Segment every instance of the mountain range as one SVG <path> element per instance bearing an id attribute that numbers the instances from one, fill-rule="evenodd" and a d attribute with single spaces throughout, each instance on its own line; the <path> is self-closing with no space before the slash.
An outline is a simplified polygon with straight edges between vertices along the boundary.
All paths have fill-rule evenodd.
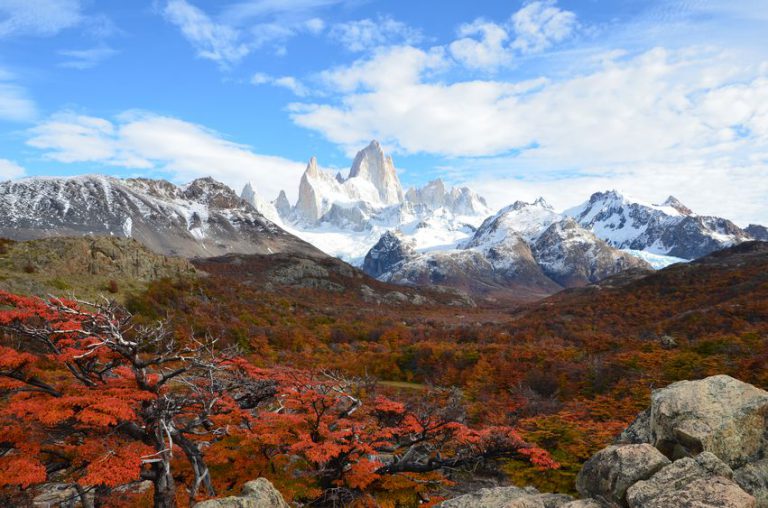
<path id="1" fill-rule="evenodd" d="M 594 193 L 584 204 L 558 213 L 542 197 L 531 203 L 517 201 L 493 214 L 484 198 L 466 187 L 448 189 L 441 179 L 435 180 L 420 188 L 402 189 L 393 160 L 375 140 L 356 155 L 347 177 L 319 169 L 317 159 L 311 159 L 300 183 L 297 203 L 290 205 L 283 191 L 273 203 L 261 199 L 249 183 L 240 195 L 289 231 L 326 252 L 361 267 L 366 273 L 384 281 L 414 285 L 431 284 L 457 287 L 478 295 L 513 290 L 533 296 L 549 294 L 563 288 L 589 284 L 629 268 L 648 269 L 691 260 L 728 246 L 755 239 L 768 238 L 768 229 L 755 224 L 743 229 L 725 218 L 697 215 L 672 195 L 659 205 L 637 202 L 615 191 Z"/>
<path id="2" fill-rule="evenodd" d="M 595 193 L 583 204 L 559 213 L 542 198 L 530 203 L 517 201 L 493 213 L 485 199 L 467 187 L 448 188 L 439 178 L 420 188 L 403 189 L 392 159 L 375 140 L 357 154 L 347 175 L 322 170 L 313 156 L 299 183 L 298 199 L 292 204 L 284 191 L 272 202 L 259 197 L 257 183 L 248 183 L 240 194 L 211 178 L 202 178 L 180 187 L 164 180 L 115 178 L 95 175 L 73 177 L 29 178 L 0 183 L 0 236 L 16 240 L 85 235 L 134 238 L 159 254 L 202 259 L 230 254 L 295 254 L 314 257 L 337 256 L 381 281 L 406 285 L 427 285 L 455 287 L 474 295 L 491 296 L 511 294 L 524 299 L 538 298 L 565 288 L 590 284 L 628 269 L 645 270 L 694 259 L 720 249 L 752 239 L 768 239 L 768 228 L 755 224 L 743 229 L 725 218 L 698 215 L 672 196 L 659 205 L 644 204 L 612 191 Z"/>

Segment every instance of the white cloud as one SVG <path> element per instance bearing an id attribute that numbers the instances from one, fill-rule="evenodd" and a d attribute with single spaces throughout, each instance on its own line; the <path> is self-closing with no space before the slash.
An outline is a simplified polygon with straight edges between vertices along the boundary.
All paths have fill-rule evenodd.
<path id="1" fill-rule="evenodd" d="M 280 56 L 286 53 L 285 41 L 301 33 L 320 34 L 325 28 L 325 23 L 322 19 L 312 15 L 315 10 L 342 2 L 342 0 L 256 0 L 240 2 L 228 6 L 217 16 L 210 15 L 200 8 L 185 0 L 166 0 L 162 13 L 167 20 L 178 27 L 184 36 L 194 47 L 199 57 L 214 61 L 224 68 L 235 64 L 254 51 L 268 45 L 272 46 L 276 54 Z"/>
<path id="2" fill-rule="evenodd" d="M 68 59 L 58 65 L 62 67 L 78 69 L 83 70 L 95 67 L 104 61 L 118 54 L 120 52 L 103 44 L 101 44 L 95 47 L 83 50 L 62 50 L 58 53 Z"/>
<path id="3" fill-rule="evenodd" d="M 473 23 L 462 25 L 459 30 L 460 38 L 449 45 L 450 52 L 454 58 L 466 67 L 473 69 L 486 69 L 491 70 L 510 63 L 512 59 L 512 54 L 505 45 L 510 36 L 504 28 L 494 23 L 481 20 L 477 20 Z M 472 36 L 480 36 L 479 41 Z"/>
<path id="4" fill-rule="evenodd" d="M 555 0 L 541 0 L 528 3 L 512 16 L 511 24 L 517 37 L 512 44 L 512 48 L 525 52 L 537 52 L 545 50 L 555 43 L 563 41 L 572 34 L 577 25 L 576 15 L 572 12 L 557 8 Z"/>
<path id="5" fill-rule="evenodd" d="M 333 69 L 323 75 L 330 88 L 344 92 L 338 103 L 293 104 L 291 110 L 295 123 L 322 133 L 330 140 L 348 147 L 376 137 L 409 153 L 423 152 L 456 157 L 495 155 L 511 151 L 522 151 L 519 159 L 532 168 L 560 169 L 595 164 L 614 164 L 654 160 L 682 160 L 692 157 L 736 156 L 756 146 L 768 147 L 766 132 L 766 76 L 757 75 L 755 69 L 735 67 L 726 55 L 652 50 L 632 58 L 608 60 L 591 73 L 556 81 L 539 80 L 518 82 L 486 81 L 443 82 L 429 79 L 427 71 L 435 66 L 436 54 L 402 46 L 344 68 Z"/>
<path id="6" fill-rule="evenodd" d="M 308 88 L 295 78 L 290 76 L 275 77 L 262 73 L 255 73 L 251 79 L 251 84 L 256 85 L 262 85 L 269 84 L 278 87 L 284 88 L 290 91 L 295 95 L 299 97 L 306 97 L 309 93 Z"/>
<path id="7" fill-rule="evenodd" d="M 230 26 L 214 22 L 205 12 L 184 0 L 169 0 L 163 12 L 166 18 L 172 23 L 179 27 L 183 35 L 196 49 L 198 56 L 217 62 L 223 65 L 236 63 L 250 52 L 250 48 L 241 41 L 241 36 L 238 30 Z"/>
<path id="8" fill-rule="evenodd" d="M 175 118 L 143 112 L 126 112 L 112 121 L 100 118 L 65 112 L 54 116 L 32 129 L 28 145 L 42 150 L 47 158 L 66 163 L 92 162 L 110 166 L 148 170 L 172 174 L 175 180 L 183 182 L 199 177 L 211 176 L 233 186 L 237 191 L 249 180 L 263 183 L 258 191 L 266 198 L 275 198 L 281 189 L 295 193 L 304 165 L 284 158 L 254 153 L 249 147 L 226 140 L 217 132 Z"/>
<path id="9" fill-rule="evenodd" d="M 29 96 L 26 90 L 14 82 L 14 76 L 0 67 L 0 120 L 24 122 L 34 119 L 37 114 L 37 108 L 35 103 Z"/>
<path id="10" fill-rule="evenodd" d="M 52 36 L 65 29 L 70 28 L 80 23 L 84 18 L 81 11 L 81 2 L 77 0 L 0 0 L 0 38 L 9 36 L 18 35 Z"/>
<path id="11" fill-rule="evenodd" d="M 410 45 L 419 43 L 423 38 L 420 31 L 413 28 L 388 16 L 381 16 L 376 19 L 364 19 L 336 24 L 331 28 L 329 36 L 349 51 L 358 52 L 368 50 L 380 46 L 399 44 Z"/>
<path id="12" fill-rule="evenodd" d="M 319 9 L 325 8 L 340 4 L 348 3 L 351 0 L 245 0 L 233 4 L 227 7 L 223 12 L 222 17 L 232 24 L 241 24 L 256 18 L 271 17 L 303 17 Z"/>
<path id="13" fill-rule="evenodd" d="M 20 166 L 12 161 L 5 159 L 0 159 L 0 179 L 5 180 L 20 178 L 26 174 L 25 170 Z"/>

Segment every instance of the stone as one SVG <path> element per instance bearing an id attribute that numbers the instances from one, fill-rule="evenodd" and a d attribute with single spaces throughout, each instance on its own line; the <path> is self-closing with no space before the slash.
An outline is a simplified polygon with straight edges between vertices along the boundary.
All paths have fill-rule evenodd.
<path id="1" fill-rule="evenodd" d="M 662 468 L 671 462 L 650 444 L 631 444 L 629 445 L 615 445 L 605 448 L 594 455 L 586 462 L 577 476 L 576 485 L 578 491 L 584 498 L 591 497 L 605 500 L 616 504 L 625 505 L 625 495 L 628 489 L 638 481 L 647 479 Z"/>
<path id="2" fill-rule="evenodd" d="M 574 499 L 570 496 L 563 494 L 544 494 L 531 487 L 524 488 L 514 487 L 496 487 L 492 488 L 486 488 L 442 502 L 438 507 L 445 508 L 474 508 L 478 507 L 489 508 L 559 508 Z"/>
<path id="3" fill-rule="evenodd" d="M 592 498 L 588 498 L 586 499 L 581 499 L 569 502 L 561 506 L 560 508 L 604 508 L 605 505 L 596 500 Z"/>
<path id="4" fill-rule="evenodd" d="M 766 425 L 768 417 L 768 392 L 725 375 L 719 375 L 696 381 L 681 381 L 653 392 L 650 419 L 650 427 L 653 444 L 666 455 L 672 459 L 710 451 L 732 467 L 738 467 L 750 460 L 759 458 L 766 449 Z"/>
<path id="5" fill-rule="evenodd" d="M 634 444 L 651 443 L 652 439 L 650 429 L 650 407 L 640 413 L 630 425 L 630 426 L 625 429 L 616 440 L 614 444 Z"/>
<path id="6" fill-rule="evenodd" d="M 243 487 L 241 495 L 209 500 L 195 504 L 193 508 L 290 508 L 278 490 L 265 478 L 259 478 L 259 479 L 247 482 Z"/>
<path id="7" fill-rule="evenodd" d="M 691 489 L 690 484 L 700 481 L 709 481 L 715 479 L 730 480 L 734 474 L 730 467 L 713 454 L 708 452 L 703 452 L 695 458 L 684 458 L 664 467 L 647 480 L 639 481 L 628 489 L 626 496 L 628 505 L 632 508 L 650 506 L 657 498 L 670 499 L 670 495 L 679 492 L 686 492 Z M 733 491 L 730 487 L 722 487 L 727 491 Z"/>
<path id="8" fill-rule="evenodd" d="M 680 490 L 664 492 L 657 497 L 641 505 L 629 505 L 633 508 L 751 508 L 756 508 L 755 498 L 745 492 L 733 481 L 722 477 L 716 477 L 709 479 L 701 479 L 690 483 Z"/>
<path id="9" fill-rule="evenodd" d="M 758 508 L 768 508 L 768 459 L 764 459 L 746 465 L 734 472 L 733 478 L 736 483 L 744 490 L 755 497 Z"/>

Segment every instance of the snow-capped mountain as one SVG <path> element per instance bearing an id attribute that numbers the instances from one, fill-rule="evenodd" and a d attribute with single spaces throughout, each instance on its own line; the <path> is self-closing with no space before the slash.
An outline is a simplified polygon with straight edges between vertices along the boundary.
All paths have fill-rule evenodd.
<path id="1" fill-rule="evenodd" d="M 542 198 L 532 203 L 517 202 L 485 220 L 469 240 L 450 250 L 419 252 L 414 241 L 400 234 L 386 232 L 364 259 L 363 271 L 381 280 L 403 284 L 432 284 L 453 286 L 478 294 L 490 294 L 502 290 L 515 290 L 520 297 L 538 297 L 566 287 L 578 286 L 594 282 L 629 268 L 650 268 L 648 264 L 636 257 L 613 248 L 582 227 L 574 220 L 556 213 Z"/>
<path id="2" fill-rule="evenodd" d="M 586 203 L 566 211 L 565 214 L 574 218 L 583 226 L 591 230 L 600 238 L 617 248 L 628 249 L 690 260 L 743 241 L 750 240 L 753 236 L 730 221 L 724 218 L 697 215 L 675 198 L 671 196 L 660 205 L 645 204 L 631 200 L 615 191 L 594 193 Z"/>
<path id="3" fill-rule="evenodd" d="M 385 154 L 379 142 L 373 141 L 357 154 L 346 178 L 339 173 L 333 174 L 320 168 L 315 157 L 311 158 L 300 182 L 297 202 L 292 207 L 283 191 L 274 202 L 267 202 L 255 192 L 256 184 L 247 184 L 240 195 L 265 215 L 298 236 L 330 254 L 359 265 L 368 251 L 386 231 L 397 230 L 413 239 L 420 249 L 442 249 L 452 247 L 469 237 L 490 212 L 485 200 L 466 187 L 448 189 L 442 181 L 438 179 L 421 188 L 412 188 L 404 192 L 391 156 Z"/>
<path id="4" fill-rule="evenodd" d="M 202 178 L 180 187 L 163 180 L 139 179 L 122 179 L 100 176 L 30 178 L 0 183 L 0 236 L 20 240 L 60 236 L 81 236 L 85 235 L 133 237 L 158 253 L 188 257 L 220 255 L 233 252 L 254 253 L 292 252 L 321 255 L 315 248 L 286 232 L 268 220 L 251 205 L 240 198 L 232 189 L 210 178 Z"/>

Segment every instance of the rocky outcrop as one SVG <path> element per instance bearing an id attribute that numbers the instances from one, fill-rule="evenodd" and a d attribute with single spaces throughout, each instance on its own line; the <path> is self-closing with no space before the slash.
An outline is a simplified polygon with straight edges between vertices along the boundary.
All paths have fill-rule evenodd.
<path id="1" fill-rule="evenodd" d="M 637 482 L 649 478 L 660 469 L 671 462 L 650 444 L 638 444 L 636 445 L 627 445 L 611 446 L 602 450 L 593 456 L 586 462 L 577 476 L 576 485 L 578 491 L 584 497 L 592 497 L 623 505 L 627 490 Z"/>
<path id="2" fill-rule="evenodd" d="M 648 268 L 648 264 L 634 256 L 617 250 L 598 238 L 591 232 L 584 229 L 574 219 L 568 218 L 550 225 L 536 240 L 533 247 L 534 255 L 545 274 L 564 287 L 572 287 L 596 282 L 625 270 L 635 268 Z"/>
<path id="3" fill-rule="evenodd" d="M 256 480 L 247 482 L 244 486 L 241 495 L 209 500 L 194 505 L 195 508 L 290 508 L 280 493 L 269 481 L 264 478 L 260 478 Z"/>
<path id="4" fill-rule="evenodd" d="M 399 204 L 403 202 L 403 191 L 393 163 L 392 157 L 384 153 L 379 141 L 373 140 L 367 147 L 357 153 L 351 168 L 348 181 L 352 181 L 356 178 L 368 182 L 373 185 L 378 195 L 380 202 L 385 205 Z"/>
<path id="5" fill-rule="evenodd" d="M 709 483 L 716 482 L 719 488 L 711 490 L 713 495 L 723 495 L 724 499 L 743 500 L 750 496 L 744 492 L 732 481 L 733 471 L 712 453 L 704 452 L 694 458 L 688 457 L 676 461 L 661 469 L 649 479 L 637 482 L 627 490 L 627 503 L 631 508 L 651 506 L 669 506 L 670 499 L 690 497 L 699 487 L 700 482 Z M 716 506 L 731 506 L 719 504 Z"/>
<path id="6" fill-rule="evenodd" d="M 493 488 L 487 488 L 443 502 L 437 506 L 441 508 L 475 508 L 479 507 L 488 508 L 559 508 L 572 501 L 573 497 L 562 494 L 544 494 L 531 487 L 526 488 L 508 487 L 497 487 Z"/>
<path id="7" fill-rule="evenodd" d="M 386 232 L 379 240 L 375 246 L 368 252 L 364 260 L 363 267 L 363 271 L 367 274 L 375 278 L 380 278 L 387 274 L 392 272 L 398 268 L 401 264 L 415 256 L 415 251 L 410 243 L 406 241 L 396 233 L 392 232 Z"/>
<path id="8" fill-rule="evenodd" d="M 478 506 L 547 506 L 542 499 L 548 499 L 558 508 L 768 508 L 768 446 L 764 437 L 767 431 L 765 406 L 768 392 L 721 374 L 697 381 L 682 381 L 653 392 L 651 408 L 639 414 L 635 421 L 617 438 L 616 443 L 598 452 L 587 461 L 578 475 L 576 486 L 583 499 L 565 502 L 562 497 L 547 497 L 535 490 L 514 488 L 486 489 L 445 502 L 441 506 L 451 507 Z M 510 493 L 506 500 L 502 496 L 504 492 Z"/>
<path id="9" fill-rule="evenodd" d="M 760 241 L 768 241 L 768 227 L 754 224 L 750 224 L 745 230 L 753 239 Z"/>
<path id="10" fill-rule="evenodd" d="M 682 381 L 653 392 L 650 419 L 650 432 L 653 444 L 671 458 L 678 458 L 697 454 L 706 451 L 711 452 L 732 467 L 738 467 L 749 461 L 759 459 L 768 449 L 766 438 L 766 429 L 768 422 L 768 392 L 724 375 L 720 375 L 697 381 Z"/>

